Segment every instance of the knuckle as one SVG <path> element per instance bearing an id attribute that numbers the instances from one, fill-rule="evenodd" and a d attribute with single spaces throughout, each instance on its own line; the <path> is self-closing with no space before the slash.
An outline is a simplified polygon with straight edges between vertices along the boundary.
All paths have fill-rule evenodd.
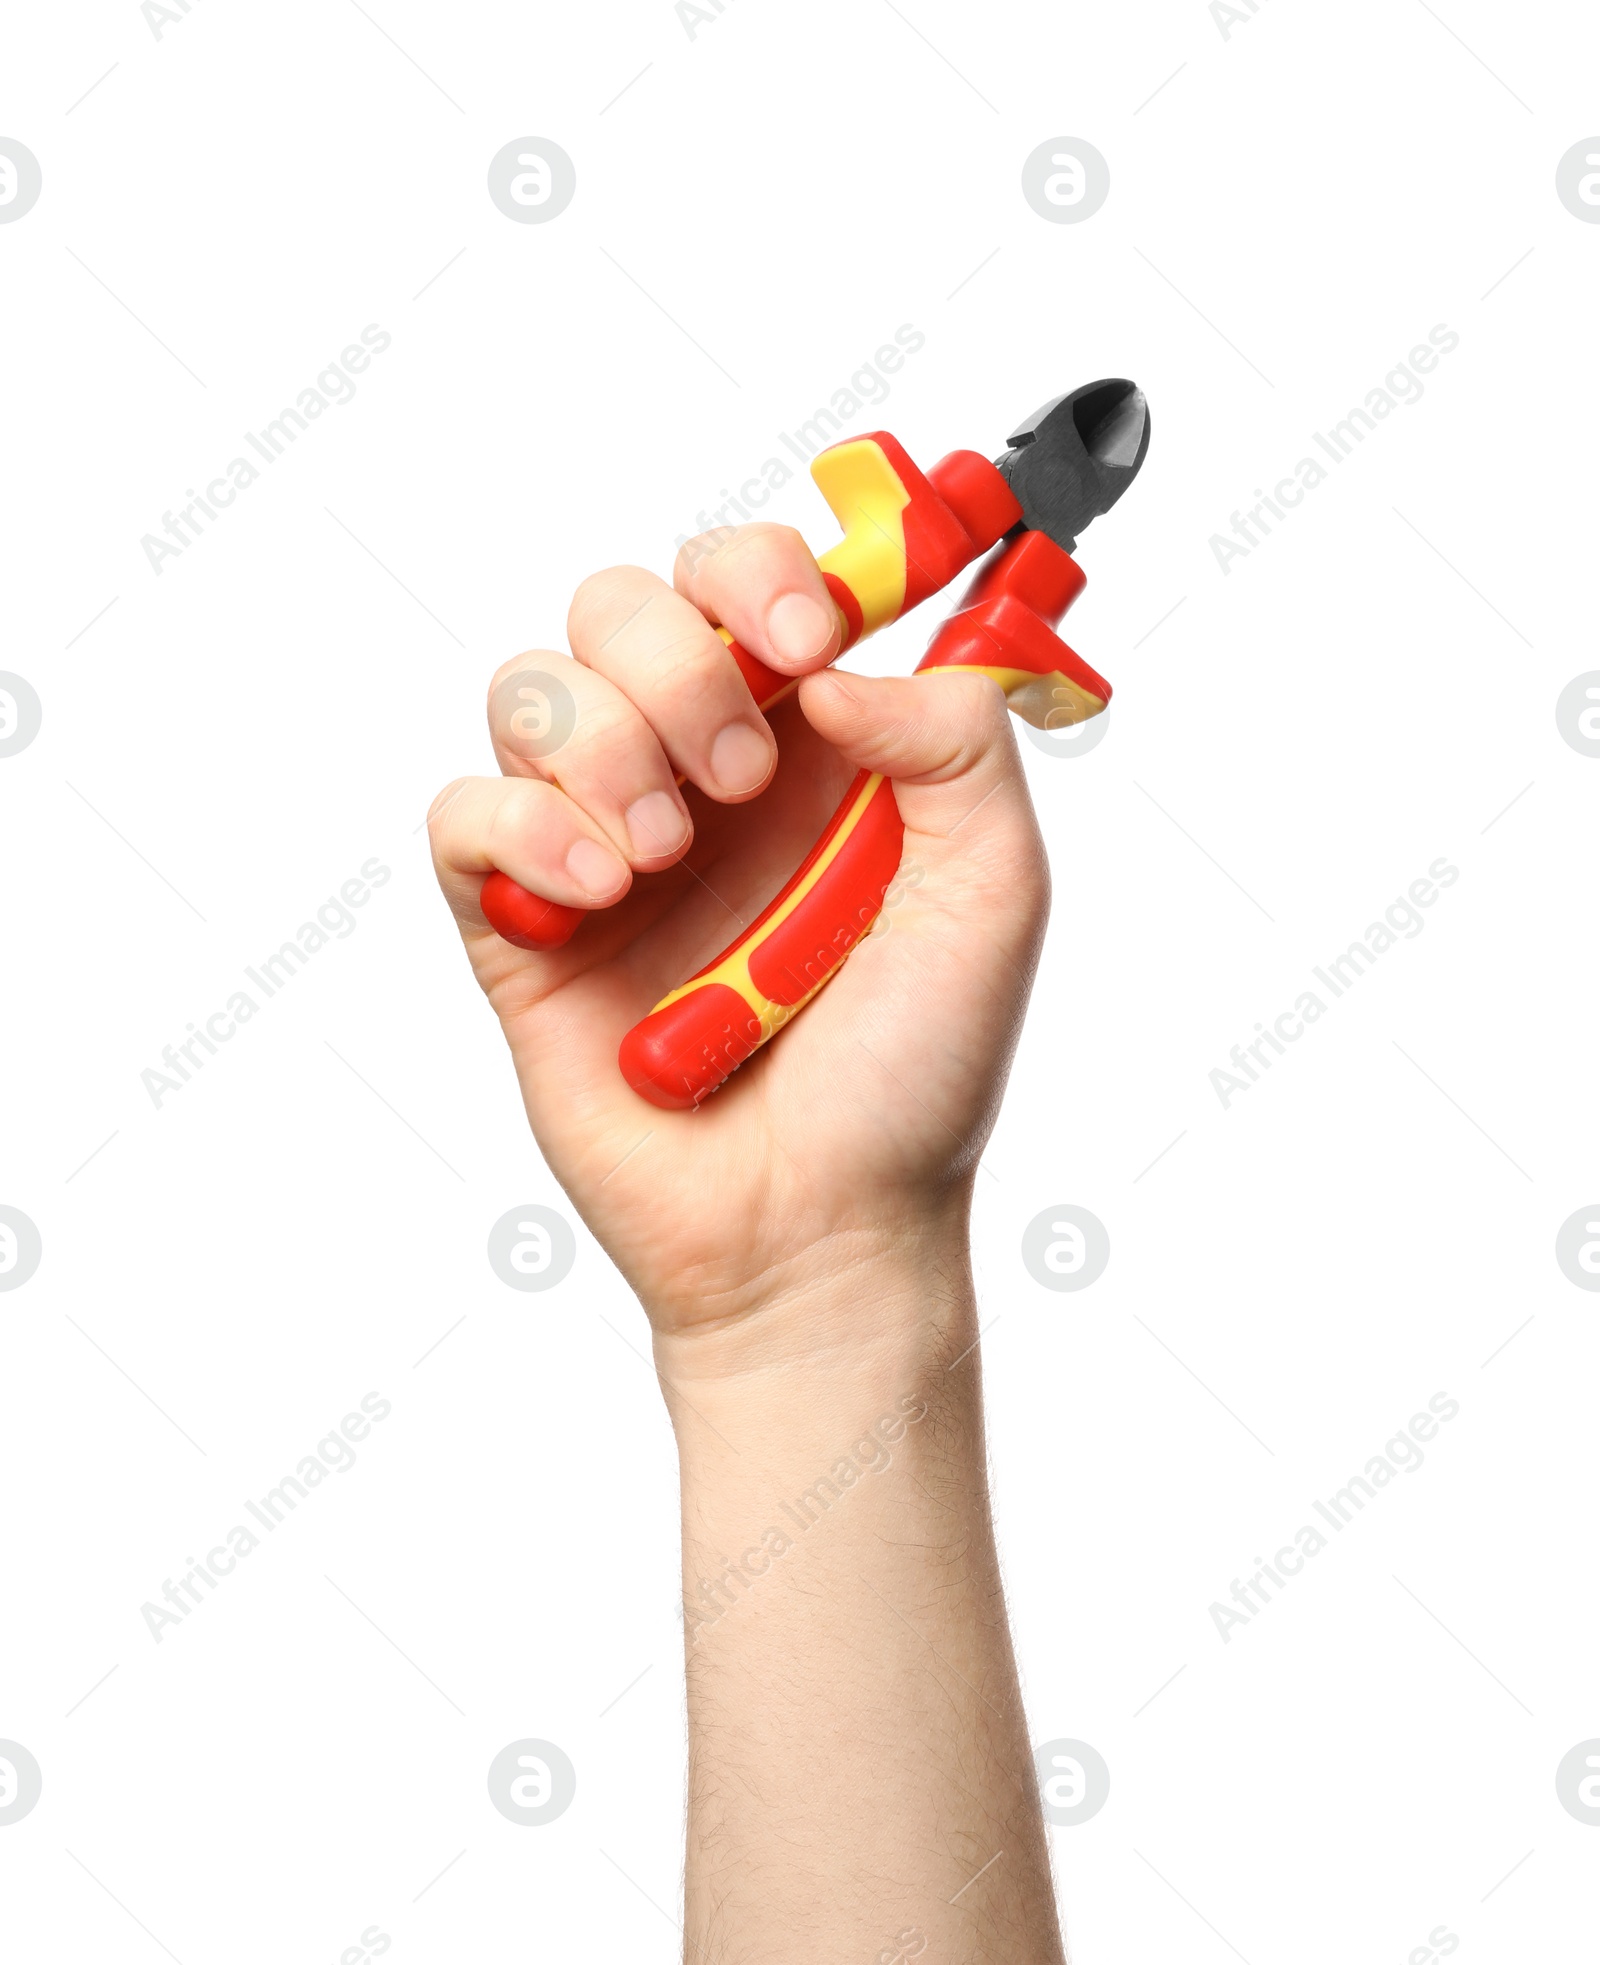
<path id="1" fill-rule="evenodd" d="M 1015 757 L 1015 746 L 1006 699 L 998 684 L 990 677 L 952 673 L 940 676 L 938 706 L 922 736 L 929 751 L 938 755 L 931 773 L 939 779 L 956 779 L 997 763 L 1003 771 Z"/>
<path id="2" fill-rule="evenodd" d="M 741 528 L 726 542 L 718 557 L 732 577 L 754 577 L 763 572 L 778 574 L 786 570 L 797 553 L 806 553 L 803 540 L 795 529 L 769 524 L 759 524 Z"/>
<path id="3" fill-rule="evenodd" d="M 815 560 L 802 534 L 795 527 L 759 520 L 743 526 L 719 528 L 687 542 L 680 551 L 674 578 L 680 589 L 714 597 L 712 605 L 729 607 L 738 599 L 758 599 L 763 588 L 791 586 L 797 575 L 817 577 Z"/>
<path id="4" fill-rule="evenodd" d="M 975 672 L 956 671 L 947 678 L 964 694 L 963 714 L 965 721 L 992 729 L 1004 723 L 1007 713 L 1005 698 L 1000 685 L 990 676 Z"/>
<path id="5" fill-rule="evenodd" d="M 658 698 L 667 688 L 691 683 L 697 690 L 709 686 L 719 679 L 724 668 L 725 643 L 708 627 L 699 632 L 691 626 L 687 631 L 663 637 L 653 648 L 650 673 L 650 686 L 653 698 Z"/>
<path id="6" fill-rule="evenodd" d="M 663 717 L 674 720 L 702 715 L 708 694 L 721 695 L 736 674 L 723 642 L 710 624 L 691 611 L 674 612 L 670 619 L 663 614 L 648 638 L 628 650 L 626 660 L 614 665 L 604 656 L 598 665 L 625 697 L 615 723 L 593 725 L 608 734 L 654 732 Z M 580 726 L 580 735 L 587 737 L 592 727 L 587 715 Z"/>
<path id="7" fill-rule="evenodd" d="M 529 781 L 506 781 L 484 816 L 482 823 L 482 845 L 485 856 L 497 867 L 505 865 L 503 855 L 508 852 L 520 857 L 533 831 L 531 801 L 522 794 L 531 788 Z"/>
<path id="8" fill-rule="evenodd" d="M 971 758 L 988 749 L 1002 730 L 1008 715 L 1004 694 L 992 677 L 950 670 L 936 677 L 933 685 L 939 692 L 931 718 L 950 747 Z"/>
<path id="9" fill-rule="evenodd" d="M 500 687 L 515 676 L 531 668 L 565 663 L 570 659 L 556 652 L 539 649 L 531 649 L 509 658 L 497 666 L 490 679 L 487 691 L 487 700 L 491 706 Z"/>
<path id="10" fill-rule="evenodd" d="M 1010 737 L 1010 713 L 1003 690 L 993 678 L 974 676 L 961 684 L 968 694 L 964 708 L 964 724 L 975 752 L 986 751 L 998 743 L 1004 744 Z"/>
<path id="11" fill-rule="evenodd" d="M 625 603 L 651 577 L 645 569 L 628 565 L 619 565 L 591 574 L 580 583 L 573 596 L 568 615 L 569 633 L 579 634 L 589 625 Z"/>
<path id="12" fill-rule="evenodd" d="M 431 803 L 427 813 L 426 822 L 431 841 L 436 843 L 445 829 L 446 820 L 450 816 L 470 782 L 468 778 L 462 777 L 454 780 L 439 793 Z"/>
<path id="13" fill-rule="evenodd" d="M 570 745 L 564 747 L 574 754 L 627 752 L 641 748 L 650 741 L 650 732 L 644 716 L 630 701 L 624 700 L 598 703 L 591 706 L 579 717 Z"/>
<path id="14" fill-rule="evenodd" d="M 696 570 L 715 560 L 717 556 L 736 535 L 736 527 L 718 527 L 698 535 L 686 541 L 679 550 L 675 564 L 675 582 L 681 586 L 688 584 L 696 577 Z"/>

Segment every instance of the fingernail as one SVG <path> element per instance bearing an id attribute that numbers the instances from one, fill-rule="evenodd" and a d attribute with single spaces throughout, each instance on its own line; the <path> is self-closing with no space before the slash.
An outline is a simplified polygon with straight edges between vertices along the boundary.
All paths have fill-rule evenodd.
<path id="1" fill-rule="evenodd" d="M 836 626 L 835 615 L 813 597 L 802 593 L 790 593 L 779 598 L 768 612 L 766 626 L 771 651 L 780 659 L 797 664 L 816 658 L 830 646 Z"/>
<path id="2" fill-rule="evenodd" d="M 652 859 L 674 851 L 681 845 L 689 830 L 688 818 L 676 801 L 664 791 L 654 791 L 636 800 L 626 808 L 625 818 L 635 857 L 642 859 Z"/>
<path id="3" fill-rule="evenodd" d="M 628 878 L 628 869 L 612 851 L 587 838 L 576 841 L 566 857 L 566 870 L 591 899 L 600 900 L 615 894 Z"/>
<path id="4" fill-rule="evenodd" d="M 715 738 L 710 752 L 710 766 L 715 783 L 725 792 L 737 794 L 752 790 L 766 779 L 771 768 L 774 750 L 770 736 L 745 722 L 728 724 Z"/>

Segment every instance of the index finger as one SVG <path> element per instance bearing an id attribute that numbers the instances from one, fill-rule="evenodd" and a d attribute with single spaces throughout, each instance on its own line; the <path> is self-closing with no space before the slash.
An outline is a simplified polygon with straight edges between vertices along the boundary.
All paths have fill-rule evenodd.
<path id="1" fill-rule="evenodd" d="M 845 625 L 816 560 L 797 531 L 773 524 L 753 524 L 700 535 L 681 550 L 674 568 L 674 586 L 712 621 L 725 627 L 751 655 L 784 675 L 803 675 L 832 661 L 843 645 Z"/>

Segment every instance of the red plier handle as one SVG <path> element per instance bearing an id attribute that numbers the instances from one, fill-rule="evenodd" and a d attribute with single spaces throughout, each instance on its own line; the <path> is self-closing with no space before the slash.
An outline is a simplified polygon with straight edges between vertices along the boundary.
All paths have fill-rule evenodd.
<path id="1" fill-rule="evenodd" d="M 904 829 L 891 781 L 863 770 L 853 782 L 809 856 L 766 910 L 695 977 L 667 996 L 623 1040 L 618 1060 L 630 1086 L 653 1104 L 670 1109 L 695 1108 L 817 994 L 873 925 L 901 862 Z M 1075 560 L 1041 532 L 1028 531 L 1003 547 L 981 572 L 955 614 L 942 626 L 915 673 L 926 676 L 976 671 L 998 681 L 1012 709 L 1039 728 L 1063 728 L 1104 710 L 1112 690 L 1052 629 L 1087 583 Z"/>
<path id="2" fill-rule="evenodd" d="M 829 447 L 812 460 L 811 473 L 843 529 L 844 538 L 818 561 L 826 584 L 845 623 L 841 652 L 895 620 L 948 583 L 1021 520 L 1021 508 L 996 467 L 974 452 L 955 452 L 924 475 L 894 437 L 880 431 Z M 480 905 L 493 928 L 516 946 L 545 952 L 565 944 L 585 917 L 585 910 L 542 899 L 496 872 L 485 881 Z M 798 688 L 797 679 L 777 674 L 748 652 L 725 629 L 721 631 L 758 708 L 764 713 Z"/>
<path id="3" fill-rule="evenodd" d="M 832 446 L 810 468 L 846 536 L 818 562 L 846 625 L 844 649 L 898 619 L 1011 533 L 935 638 L 917 673 L 975 670 L 996 679 L 1014 710 L 1039 727 L 1061 727 L 1100 712 L 1111 690 L 1052 630 L 1086 583 L 1073 558 L 1041 531 L 1018 531 L 1023 511 L 1001 471 L 977 453 L 958 450 L 922 474 L 893 436 L 880 432 Z M 899 865 L 904 831 L 891 784 L 875 774 L 861 773 L 797 873 L 761 915 L 696 976 L 664 998 L 623 1041 L 618 1061 L 630 1086 L 659 1107 L 689 1109 L 699 1104 L 817 993 L 871 927 Z M 543 900 L 496 871 L 484 883 L 480 905 L 496 932 L 519 947 L 548 951 L 566 943 L 585 911 Z M 777 675 L 721 630 L 758 707 L 765 711 L 797 688 L 797 679 Z"/>

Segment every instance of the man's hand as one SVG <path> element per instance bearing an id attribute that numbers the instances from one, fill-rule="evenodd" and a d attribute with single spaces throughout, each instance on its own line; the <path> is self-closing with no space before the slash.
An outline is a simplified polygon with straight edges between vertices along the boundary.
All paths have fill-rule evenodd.
<path id="1" fill-rule="evenodd" d="M 839 650 L 840 624 L 815 562 L 796 533 L 755 525 L 691 544 L 679 558 L 676 591 L 637 567 L 597 574 L 578 590 L 568 619 L 573 656 L 537 651 L 504 665 L 494 685 L 525 669 L 549 674 L 569 691 L 578 712 L 573 736 L 555 753 L 529 761 L 504 727 L 493 732 L 502 778 L 460 780 L 437 799 L 430 818 L 436 865 L 479 980 L 504 1025 L 540 1149 L 664 1335 L 763 1315 L 825 1278 L 852 1274 L 906 1240 L 964 1224 L 968 1186 L 992 1122 L 1028 994 L 1049 900 L 1046 864 L 1000 691 L 983 677 L 872 680 L 820 672 Z M 892 778 L 907 830 L 897 903 L 814 1004 L 694 1114 L 663 1112 L 641 1101 L 620 1078 L 616 1051 L 627 1029 L 749 922 L 794 871 L 859 767 Z M 566 948 L 544 955 L 517 950 L 493 933 L 477 904 L 483 876 L 497 868 L 544 898 L 598 910 Z M 723 621 L 762 662 L 807 681 L 766 725 L 711 622 Z"/>
<path id="2" fill-rule="evenodd" d="M 809 1965 L 820 1959 L 1060 1962 L 1048 1859 L 989 1516 L 966 1216 L 977 1159 L 994 1119 L 1035 966 L 1049 899 L 1045 861 L 1000 690 L 977 675 L 870 681 L 827 673 L 841 630 L 816 565 L 795 534 L 755 526 L 685 551 L 674 590 L 636 568 L 600 574 L 579 589 L 569 621 L 574 657 L 538 652 L 506 666 L 552 675 L 577 704 L 576 730 L 559 750 L 534 760 L 494 731 L 503 777 L 452 785 L 431 814 L 435 861 L 475 969 L 507 1032 L 533 1128 L 550 1166 L 644 1302 L 680 1454 L 690 1743 L 684 1934 L 692 1957 Z M 785 884 L 860 766 L 891 778 L 907 830 L 896 903 L 818 998 L 695 1113 L 663 1111 L 637 1098 L 618 1072 L 619 1041 L 660 997 L 704 965 Z M 545 898 L 597 910 L 563 950 L 532 955 L 496 937 L 477 905 L 483 877 L 497 869 Z M 712 622 L 720 619 L 770 667 L 807 678 L 767 729 Z"/>

